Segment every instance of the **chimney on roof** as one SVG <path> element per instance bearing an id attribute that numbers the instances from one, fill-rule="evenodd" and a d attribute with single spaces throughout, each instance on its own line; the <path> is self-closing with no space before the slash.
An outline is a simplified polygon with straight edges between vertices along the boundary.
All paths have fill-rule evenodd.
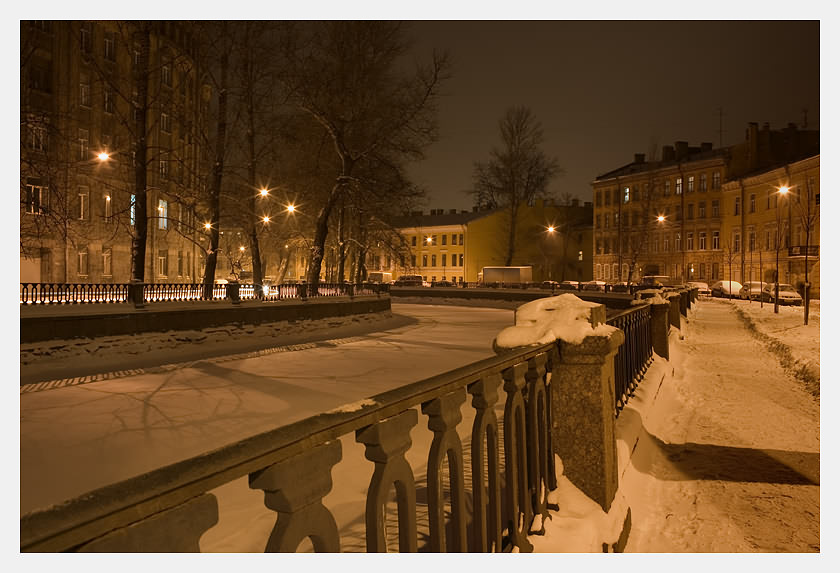
<path id="1" fill-rule="evenodd" d="M 637 164 L 644 164 L 645 162 L 645 154 L 643 153 L 638 153 L 634 154 L 634 163 Z"/>
<path id="2" fill-rule="evenodd" d="M 752 170 L 758 167 L 758 122 L 749 122 L 746 135 L 748 158 L 748 168 Z"/>
<path id="3" fill-rule="evenodd" d="M 665 145 L 662 149 L 662 161 L 665 162 L 674 161 L 675 157 L 675 150 L 673 146 L 669 145 Z"/>
<path id="4" fill-rule="evenodd" d="M 688 142 L 684 141 L 676 141 L 675 144 L 676 160 L 679 161 L 687 157 L 688 153 Z"/>

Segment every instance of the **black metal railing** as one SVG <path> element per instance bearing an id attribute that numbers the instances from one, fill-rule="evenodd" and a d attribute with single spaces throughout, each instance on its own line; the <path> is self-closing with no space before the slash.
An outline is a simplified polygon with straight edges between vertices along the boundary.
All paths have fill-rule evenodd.
<path id="1" fill-rule="evenodd" d="M 649 304 L 643 304 L 619 313 L 606 320 L 608 324 L 622 330 L 625 337 L 624 343 L 620 346 L 614 359 L 616 410 L 616 417 L 620 413 L 642 379 L 653 357 L 653 345 L 651 333 L 651 316 Z"/>
<path id="2" fill-rule="evenodd" d="M 265 505 L 278 516 L 266 543 L 266 552 L 293 552 L 309 537 L 316 552 L 363 551 L 495 552 L 533 549 L 526 536 L 541 532 L 549 509 L 558 509 L 548 501 L 548 493 L 557 488 L 551 434 L 551 371 L 561 367 L 555 342 L 500 355 L 371 397 L 362 401 L 248 438 L 224 447 L 85 494 L 62 504 L 23 515 L 20 524 L 21 552 L 86 551 L 138 551 L 151 552 L 200 551 L 199 538 L 218 521 L 218 504 L 213 489 L 248 476 L 248 487 L 265 491 Z M 332 488 L 334 467 L 342 458 L 341 437 L 349 435 L 363 445 L 371 477 L 365 500 L 349 527 L 359 535 L 340 531 L 334 515 L 322 502 Z M 416 476 L 405 455 L 414 441 L 426 457 L 425 474 Z M 463 438 L 456 432 L 468 395 L 470 399 L 471 434 Z M 427 418 L 428 430 L 417 426 L 421 414 Z M 351 459 L 352 472 L 358 476 L 358 463 Z"/>
<path id="3" fill-rule="evenodd" d="M 129 284 L 47 283 L 20 283 L 20 305 L 78 304 L 97 303 L 124 303 L 128 301 L 129 291 Z M 316 286 L 303 284 L 274 285 L 255 288 L 254 284 L 239 284 L 238 296 L 242 300 L 251 300 L 258 299 L 268 301 L 290 299 L 305 299 L 311 297 L 329 297 L 388 294 L 390 285 L 374 284 L 346 284 L 320 283 Z M 143 285 L 143 295 L 146 302 L 198 301 L 205 300 L 220 301 L 229 298 L 231 284 L 214 284 L 211 298 L 205 298 L 203 283 L 155 283 Z"/>

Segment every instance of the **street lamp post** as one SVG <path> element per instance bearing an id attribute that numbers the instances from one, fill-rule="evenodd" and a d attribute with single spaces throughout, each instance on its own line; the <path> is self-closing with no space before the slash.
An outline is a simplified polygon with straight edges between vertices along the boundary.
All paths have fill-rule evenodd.
<path id="1" fill-rule="evenodd" d="M 781 246 L 781 239 L 782 235 L 781 230 L 781 213 L 780 206 L 777 201 L 776 210 L 777 219 L 776 238 L 776 260 L 774 293 L 774 313 L 779 314 L 779 254 Z M 789 186 L 783 186 L 778 189 L 778 192 L 781 197 L 785 197 L 789 191 Z"/>

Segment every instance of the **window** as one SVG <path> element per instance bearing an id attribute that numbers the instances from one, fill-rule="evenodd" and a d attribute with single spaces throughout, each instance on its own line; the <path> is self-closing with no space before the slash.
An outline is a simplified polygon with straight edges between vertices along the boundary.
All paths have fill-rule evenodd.
<path id="1" fill-rule="evenodd" d="M 164 278 L 168 276 L 168 250 L 159 250 L 157 258 L 157 275 Z"/>
<path id="2" fill-rule="evenodd" d="M 712 234 L 712 249 L 715 250 L 720 249 L 720 242 L 719 231 L 713 231 Z"/>
<path id="3" fill-rule="evenodd" d="M 704 201 L 698 203 L 698 218 L 703 219 L 706 217 L 706 202 Z"/>
<path id="4" fill-rule="evenodd" d="M 695 179 L 693 175 L 688 177 L 687 186 L 687 193 L 693 193 L 694 191 L 694 183 Z"/>
<path id="5" fill-rule="evenodd" d="M 161 130 L 170 134 L 171 130 L 171 116 L 165 112 L 161 112 Z"/>
<path id="6" fill-rule="evenodd" d="M 463 234 L 459 234 L 459 245 L 463 245 L 464 243 L 464 236 Z"/>
<path id="7" fill-rule="evenodd" d="M 699 266 L 699 278 L 705 278 L 705 267 L 706 267 L 705 263 L 700 263 Z"/>
<path id="8" fill-rule="evenodd" d="M 417 238 L 416 236 L 412 236 L 411 239 L 411 246 L 416 246 L 417 244 Z"/>
<path id="9" fill-rule="evenodd" d="M 457 265 L 457 256 L 454 252 L 451 256 L 451 266 L 456 267 Z"/>
<path id="10" fill-rule="evenodd" d="M 682 194 L 682 177 L 677 177 L 679 178 L 676 178 L 675 190 L 675 194 L 678 195 Z"/>
<path id="11" fill-rule="evenodd" d="M 601 207 L 602 203 L 601 191 L 599 190 L 595 192 L 595 206 L 597 207 Z"/>
<path id="12" fill-rule="evenodd" d="M 160 199 L 158 202 L 158 218 L 159 216 L 158 225 L 159 229 L 168 229 L 168 204 L 166 200 Z"/>
<path id="13" fill-rule="evenodd" d="M 437 266 L 437 256 L 434 254 L 432 254 L 431 257 L 431 266 L 433 267 Z"/>
<path id="14" fill-rule="evenodd" d="M 719 263 L 713 261 L 712 266 L 712 273 L 711 280 L 714 280 L 720 278 L 720 276 Z"/>
<path id="15" fill-rule="evenodd" d="M 89 160 L 89 131 L 86 129 L 79 129 L 78 133 L 79 143 L 79 160 Z"/>
<path id="16" fill-rule="evenodd" d="M 596 264 L 595 267 L 595 278 L 599 281 L 602 277 L 602 269 L 601 264 Z"/>
<path id="17" fill-rule="evenodd" d="M 171 68 L 169 64 L 164 64 L 161 69 L 161 80 L 164 86 L 172 87 L 172 75 Z"/>
<path id="18" fill-rule="evenodd" d="M 706 231 L 702 231 L 698 233 L 698 249 L 701 250 L 706 250 Z"/>
<path id="19" fill-rule="evenodd" d="M 459 261 L 458 265 L 459 267 L 463 267 L 464 265 L 464 256 L 463 254 L 459 254 Z"/>
<path id="20" fill-rule="evenodd" d="M 136 202 L 136 198 L 135 194 L 131 194 L 130 199 L 130 223 L 133 227 L 136 223 L 136 208 L 135 210 Z"/>
<path id="21" fill-rule="evenodd" d="M 91 103 L 91 96 L 90 79 L 88 73 L 82 73 L 80 76 L 80 105 L 84 107 L 90 107 Z"/>
<path id="22" fill-rule="evenodd" d="M 755 250 L 756 242 L 756 236 L 754 228 L 750 228 L 748 232 L 748 247 L 749 251 L 753 251 Z"/>
<path id="23" fill-rule="evenodd" d="M 694 250 L 694 237 L 692 232 L 690 232 L 686 234 L 686 250 L 690 251 Z"/>
<path id="24" fill-rule="evenodd" d="M 628 203 L 630 200 L 630 190 L 629 186 L 625 186 L 623 190 L 623 203 Z"/>
<path id="25" fill-rule="evenodd" d="M 715 218 L 719 218 L 720 214 L 719 213 L 719 201 L 717 200 L 713 200 L 712 203 L 712 217 Z"/>
<path id="26" fill-rule="evenodd" d="M 47 131 L 45 126 L 41 124 L 34 124 L 30 123 L 28 127 L 28 148 L 34 151 L 46 151 Z"/>
<path id="27" fill-rule="evenodd" d="M 613 220 L 614 225 L 612 226 L 617 227 L 619 226 L 620 219 L 619 221 L 619 214 L 616 210 L 613 215 L 614 215 L 614 222 Z"/>
<path id="28" fill-rule="evenodd" d="M 596 229 L 600 229 L 601 227 L 601 215 L 599 214 L 597 214 L 595 218 L 595 227 Z"/>
<path id="29" fill-rule="evenodd" d="M 412 254 L 411 257 L 411 267 L 416 267 L 417 262 L 416 255 Z"/>
<path id="30" fill-rule="evenodd" d="M 102 257 L 103 267 L 102 276 L 112 276 L 112 248 L 104 248 L 102 252 Z"/>
<path id="31" fill-rule="evenodd" d="M 87 187 L 80 187 L 78 194 L 78 220 L 87 220 L 89 216 L 89 191 Z"/>
<path id="32" fill-rule="evenodd" d="M 110 220 L 113 215 L 112 208 L 112 201 L 110 195 L 105 195 L 104 200 L 104 207 L 103 212 L 106 220 Z"/>
<path id="33" fill-rule="evenodd" d="M 614 279 L 617 278 L 618 278 L 618 263 L 613 263 L 612 270 L 612 275 Z"/>
<path id="34" fill-rule="evenodd" d="M 694 204 L 690 202 L 687 206 L 687 213 L 686 218 L 690 220 L 694 218 Z"/>
<path id="35" fill-rule="evenodd" d="M 678 252 L 681 250 L 681 237 L 680 233 L 675 233 L 674 238 L 674 250 Z"/>
<path id="36" fill-rule="evenodd" d="M 104 58 L 112 62 L 116 60 L 115 45 L 115 40 L 114 33 L 110 32 L 106 32 L 104 38 Z"/>
<path id="37" fill-rule="evenodd" d="M 740 252 L 741 248 L 741 236 L 739 230 L 735 230 L 733 233 L 733 252 Z"/>
<path id="38" fill-rule="evenodd" d="M 604 190 L 604 206 L 609 206 L 611 203 L 611 195 L 609 190 Z"/>
<path id="39" fill-rule="evenodd" d="M 39 185 L 30 183 L 25 185 L 25 195 L 24 200 L 26 213 L 31 214 L 42 214 L 46 212 L 48 196 L 48 192 L 46 187 Z"/>
<path id="40" fill-rule="evenodd" d="M 457 244 L 457 234 L 452 234 L 451 237 L 451 243 L 453 246 Z"/>
<path id="41" fill-rule="evenodd" d="M 423 256 L 422 254 L 422 266 L 424 267 L 428 266 L 428 256 L 424 254 Z"/>
<path id="42" fill-rule="evenodd" d="M 445 234 L 444 233 L 441 237 L 441 242 L 442 246 L 448 245 L 447 244 L 447 235 Z"/>
<path id="43" fill-rule="evenodd" d="M 183 251 L 179 250 L 177 256 L 177 276 L 181 278 L 184 274 L 183 270 Z"/>
<path id="44" fill-rule="evenodd" d="M 160 178 L 163 180 L 167 180 L 169 175 L 169 164 L 168 157 L 166 153 L 162 153 L 160 158 L 159 163 Z"/>
<path id="45" fill-rule="evenodd" d="M 90 53 L 92 48 L 92 42 L 91 35 L 90 23 L 82 23 L 80 27 L 80 48 L 83 53 Z"/>
<path id="46" fill-rule="evenodd" d="M 86 246 L 82 246 L 77 253 L 78 275 L 84 277 L 88 276 L 88 251 Z"/>
<path id="47" fill-rule="evenodd" d="M 663 252 L 668 252 L 669 250 L 669 239 L 668 235 L 664 235 L 663 240 Z"/>
<path id="48" fill-rule="evenodd" d="M 768 229 L 765 230 L 765 250 L 770 250 L 774 248 L 774 246 L 770 246 L 774 243 L 772 238 L 774 234 L 772 230 L 768 228 Z"/>
<path id="49" fill-rule="evenodd" d="M 707 176 L 705 173 L 701 173 L 699 177 L 699 191 L 702 192 L 706 192 L 707 190 Z M 701 265 L 701 269 L 703 267 L 702 263 Z"/>
<path id="50" fill-rule="evenodd" d="M 670 194 L 671 184 L 670 180 L 666 180 L 664 183 L 664 190 L 663 192 L 665 196 L 671 195 Z"/>
<path id="51" fill-rule="evenodd" d="M 739 215 L 740 213 L 740 197 L 735 197 L 734 200 L 734 215 Z"/>
<path id="52" fill-rule="evenodd" d="M 755 213 L 756 207 L 756 197 L 755 193 L 750 195 L 749 204 L 749 213 Z"/>
<path id="53" fill-rule="evenodd" d="M 107 113 L 114 113 L 114 93 L 112 89 L 108 87 L 103 89 L 104 101 L 104 111 Z"/>
<path id="54" fill-rule="evenodd" d="M 610 227 L 610 221 L 609 214 L 605 213 L 604 216 L 604 228 L 607 229 Z"/>
<path id="55" fill-rule="evenodd" d="M 712 189 L 719 189 L 721 185 L 721 175 L 719 171 L 714 171 L 712 177 Z"/>

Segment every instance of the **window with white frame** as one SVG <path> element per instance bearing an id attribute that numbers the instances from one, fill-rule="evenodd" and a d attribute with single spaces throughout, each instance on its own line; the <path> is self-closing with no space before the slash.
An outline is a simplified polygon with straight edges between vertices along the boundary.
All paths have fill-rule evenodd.
<path id="1" fill-rule="evenodd" d="M 740 230 L 733 230 L 733 249 L 732 249 L 734 253 L 740 252 L 741 248 L 741 235 Z"/>
<path id="2" fill-rule="evenodd" d="M 706 201 L 702 201 L 698 203 L 698 218 L 703 219 L 706 217 Z"/>
<path id="3" fill-rule="evenodd" d="M 24 195 L 25 213 L 39 215 L 45 213 L 48 201 L 48 192 L 47 187 L 32 183 L 26 183 L 24 191 Z"/>
<path id="4" fill-rule="evenodd" d="M 157 258 L 157 273 L 158 277 L 166 278 L 168 275 L 168 250 L 159 250 Z"/>
<path id="5" fill-rule="evenodd" d="M 161 80 L 164 86 L 172 87 L 172 77 L 171 66 L 168 64 L 164 64 L 161 69 Z"/>
<path id="6" fill-rule="evenodd" d="M 37 123 L 33 122 L 28 125 L 28 148 L 34 151 L 45 151 L 47 146 L 46 144 L 47 140 L 47 128 L 40 122 Z"/>
<path id="7" fill-rule="evenodd" d="M 181 278 L 184 274 L 184 268 L 183 264 L 184 262 L 183 251 L 179 250 L 177 256 L 177 276 Z"/>
<path id="8" fill-rule="evenodd" d="M 161 130 L 168 133 L 171 132 L 171 117 L 167 111 L 161 111 Z"/>
<path id="9" fill-rule="evenodd" d="M 87 220 L 89 217 L 89 191 L 88 187 L 84 186 L 80 186 L 78 192 L 78 210 L 77 215 L 79 220 Z"/>
<path id="10" fill-rule="evenodd" d="M 169 171 L 169 165 L 168 156 L 166 153 L 162 153 L 159 161 L 160 179 L 164 180 L 168 179 Z"/>
<path id="11" fill-rule="evenodd" d="M 749 201 L 749 213 L 755 213 L 756 209 L 756 195 L 754 194 L 750 194 Z"/>
<path id="12" fill-rule="evenodd" d="M 748 230 L 748 250 L 751 252 L 755 250 L 756 244 L 756 234 L 754 228 L 750 227 Z"/>
<path id="13" fill-rule="evenodd" d="M 602 268 L 601 264 L 597 264 L 595 265 L 596 275 L 596 279 L 599 280 L 602 278 Z"/>
<path id="14" fill-rule="evenodd" d="M 690 251 L 694 250 L 694 237 L 693 232 L 688 232 L 686 235 L 686 250 Z"/>
<path id="15" fill-rule="evenodd" d="M 701 250 L 706 250 L 706 232 L 701 230 L 698 234 L 698 249 Z"/>
<path id="16" fill-rule="evenodd" d="M 112 276 L 112 250 L 109 246 L 108 248 L 103 248 L 102 255 L 103 270 L 102 272 L 103 276 Z"/>
<path id="17" fill-rule="evenodd" d="M 88 257 L 88 253 L 87 246 L 82 246 L 77 252 L 77 267 L 78 275 L 85 277 L 88 275 L 89 270 Z"/>
<path id="18" fill-rule="evenodd" d="M 674 250 L 678 253 L 681 249 L 681 235 L 678 231 L 674 236 Z"/>
<path id="19" fill-rule="evenodd" d="M 88 74 L 83 71 L 80 75 L 80 93 L 79 91 L 80 100 L 79 102 L 81 107 L 90 107 L 91 103 L 91 93 L 90 78 Z"/>
<path id="20" fill-rule="evenodd" d="M 693 193 L 695 189 L 694 190 L 694 185 L 695 179 L 693 175 L 692 176 L 688 176 L 687 185 L 687 193 Z"/>
<path id="21" fill-rule="evenodd" d="M 83 22 L 80 27 L 80 48 L 83 53 L 90 53 L 92 48 L 92 35 L 90 26 L 92 26 L 87 22 Z"/>
<path id="22" fill-rule="evenodd" d="M 84 161 L 90 159 L 89 152 L 89 130 L 80 128 L 78 131 L 79 151 L 79 159 Z"/>
<path id="23" fill-rule="evenodd" d="M 683 182 L 682 177 L 678 177 L 677 179 L 676 177 L 675 190 L 675 194 L 678 195 L 682 194 L 682 184 Z"/>
<path id="24" fill-rule="evenodd" d="M 104 59 L 111 61 L 116 61 L 116 51 L 115 36 L 113 32 L 106 32 L 104 36 Z"/>
<path id="25" fill-rule="evenodd" d="M 719 171 L 715 171 L 712 175 L 712 189 L 719 189 L 721 185 L 721 174 Z"/>

